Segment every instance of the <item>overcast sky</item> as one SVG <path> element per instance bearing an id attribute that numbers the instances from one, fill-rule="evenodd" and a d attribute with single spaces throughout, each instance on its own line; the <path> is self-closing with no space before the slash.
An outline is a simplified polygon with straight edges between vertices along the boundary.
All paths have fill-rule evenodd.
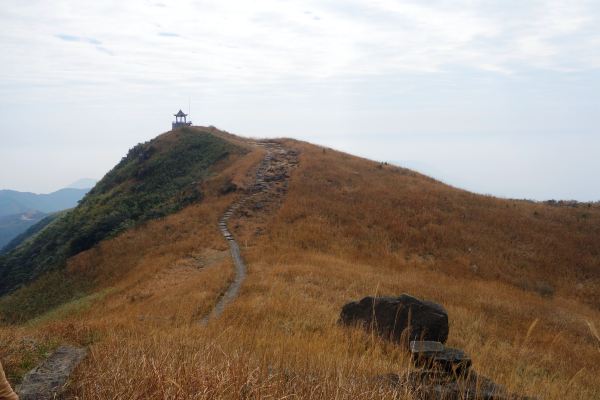
<path id="1" fill-rule="evenodd" d="M 307 140 L 378 160 L 392 161 L 421 171 L 453 185 L 477 192 L 514 198 L 600 200 L 600 6 L 598 1 L 437 1 L 433 0 L 225 1 L 70 1 L 2 0 L 0 10 L 0 187 L 38 192 L 53 191 L 83 177 L 101 178 L 132 146 L 170 129 L 172 114 L 180 108 L 187 112 L 190 97 L 193 123 L 214 126 L 242 135 L 262 137 L 284 136 Z"/>

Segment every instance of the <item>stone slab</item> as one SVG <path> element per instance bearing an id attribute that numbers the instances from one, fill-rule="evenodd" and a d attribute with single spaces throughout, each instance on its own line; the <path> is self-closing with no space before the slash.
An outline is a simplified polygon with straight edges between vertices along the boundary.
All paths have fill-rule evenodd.
<path id="1" fill-rule="evenodd" d="M 87 349 L 70 346 L 61 346 L 44 361 L 39 365 L 25 375 L 21 384 L 16 390 L 21 400 L 46 400 L 59 398 L 64 389 L 69 377 L 78 364 L 84 359 L 87 353 Z"/>

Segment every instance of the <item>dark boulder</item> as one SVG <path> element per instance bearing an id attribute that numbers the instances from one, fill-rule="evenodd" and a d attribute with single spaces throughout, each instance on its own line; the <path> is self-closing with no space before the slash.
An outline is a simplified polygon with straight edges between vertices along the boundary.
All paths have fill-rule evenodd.
<path id="1" fill-rule="evenodd" d="M 221 195 L 224 195 L 237 191 L 238 188 L 237 185 L 230 181 L 227 181 L 220 189 L 219 191 Z"/>
<path id="2" fill-rule="evenodd" d="M 359 301 L 352 302 L 343 306 L 340 317 L 340 322 L 347 325 L 360 325 L 368 330 L 375 330 L 378 334 L 386 339 L 404 343 L 407 347 L 410 341 L 419 340 L 446 342 L 449 333 L 448 320 L 448 315 L 443 306 L 429 301 L 423 301 L 406 294 L 395 297 L 366 297 Z"/>

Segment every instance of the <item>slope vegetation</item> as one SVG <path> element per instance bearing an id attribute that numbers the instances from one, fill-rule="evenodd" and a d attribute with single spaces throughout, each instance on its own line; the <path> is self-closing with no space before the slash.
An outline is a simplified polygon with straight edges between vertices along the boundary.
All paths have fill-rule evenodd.
<path id="1" fill-rule="evenodd" d="M 35 237 L 0 258 L 0 294 L 5 294 L 43 274 L 62 270 L 68 258 L 91 248 L 104 239 L 114 236 L 138 224 L 173 213 L 188 205 L 202 200 L 203 195 L 201 185 L 202 181 L 209 176 L 213 167 L 233 153 L 243 152 L 241 148 L 216 136 L 187 129 L 175 132 L 136 146 L 90 191 L 76 208 L 57 219 L 37 233 Z M 48 288 L 52 287 L 57 296 L 49 296 L 42 304 L 35 301 L 34 293 L 28 293 L 27 304 L 20 307 L 13 303 L 5 308 L 10 318 L 24 318 L 44 310 L 44 305 L 53 306 L 73 296 L 77 286 L 61 273 L 53 273 L 47 282 Z"/>
<path id="2" fill-rule="evenodd" d="M 281 190 L 262 193 L 230 216 L 227 225 L 239 244 L 249 270 L 238 297 L 228 305 L 219 317 L 202 326 L 196 322 L 209 313 L 233 278 L 232 264 L 218 226 L 221 216 L 253 182 L 265 150 L 249 141 L 209 129 L 193 129 L 244 150 L 220 165 L 202 184 L 202 199 L 165 216 L 111 235 L 66 260 L 66 275 L 95 277 L 86 294 L 24 324 L 0 326 L 0 353 L 11 379 L 18 380 L 26 366 L 58 342 L 90 345 L 90 357 L 80 366 L 72 380 L 69 394 L 84 399 L 123 398 L 213 398 L 412 399 L 412 394 L 400 388 L 382 386 L 376 376 L 410 369 L 410 362 L 400 349 L 361 331 L 340 327 L 337 321 L 342 304 L 369 295 L 395 295 L 405 292 L 444 304 L 450 315 L 449 344 L 466 350 L 472 357 L 476 370 L 516 392 L 551 399 L 594 399 L 600 397 L 600 336 L 600 299 L 600 211 L 595 205 L 558 206 L 480 196 L 453 188 L 417 173 L 292 140 L 277 141 L 287 151 L 299 155 L 295 169 L 270 172 L 281 181 Z M 41 291 L 38 281 L 17 292 L 32 295 Z M 5 299 L 3 313 L 11 311 Z"/>

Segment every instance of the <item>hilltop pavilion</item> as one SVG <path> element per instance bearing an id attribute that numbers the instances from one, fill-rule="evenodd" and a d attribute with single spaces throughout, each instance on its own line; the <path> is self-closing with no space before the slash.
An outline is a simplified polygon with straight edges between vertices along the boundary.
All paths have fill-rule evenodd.
<path id="1" fill-rule="evenodd" d="M 188 114 L 186 114 L 180 109 L 175 115 L 176 119 L 172 124 L 172 129 L 175 129 L 192 125 L 192 121 L 186 121 L 186 118 Z"/>

